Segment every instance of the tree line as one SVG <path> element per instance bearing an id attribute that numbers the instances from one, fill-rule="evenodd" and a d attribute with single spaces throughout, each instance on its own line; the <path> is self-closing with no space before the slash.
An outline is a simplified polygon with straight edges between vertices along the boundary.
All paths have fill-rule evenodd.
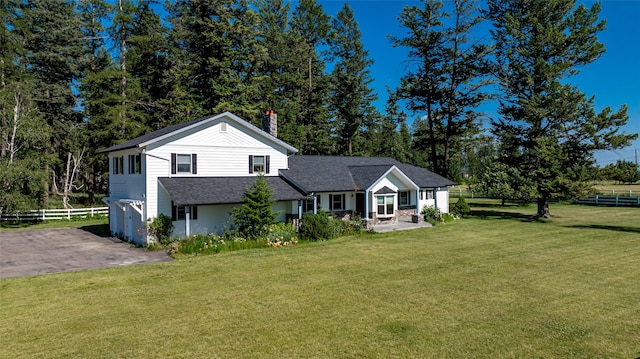
<path id="1" fill-rule="evenodd" d="M 46 207 L 51 195 L 61 195 L 66 206 L 72 193 L 80 191 L 88 194 L 90 204 L 106 191 L 108 164 L 102 149 L 172 124 L 229 110 L 258 126 L 265 109 L 278 111 L 278 137 L 298 148 L 301 154 L 387 156 L 428 168 L 459 182 L 465 173 L 478 177 L 488 163 L 498 163 L 522 178 L 544 205 L 552 197 L 582 189 L 595 149 L 620 148 L 635 137 L 618 131 L 627 122 L 626 107 L 596 113 L 592 101 L 566 80 L 605 51 L 596 34 L 604 29 L 597 3 L 589 8 L 569 0 L 531 1 L 490 0 L 483 9 L 473 0 L 438 1 L 428 0 L 404 8 L 398 18 L 406 36 L 389 38 L 393 45 L 408 48 L 411 65 L 396 87 L 388 87 L 389 99 L 383 112 L 373 105 L 377 98 L 370 69 L 373 61 L 363 44 L 353 9 L 346 3 L 332 18 L 316 0 L 287 1 L 283 0 L 177 0 L 160 5 L 153 0 L 6 0 L 1 4 L 0 51 L 0 212 Z M 484 101 L 499 101 L 499 118 L 491 120 L 486 132 L 478 108 Z M 480 41 L 475 35 L 480 24 L 490 24 L 491 37 Z M 538 213 L 545 216 L 548 212 L 543 204 Z"/>

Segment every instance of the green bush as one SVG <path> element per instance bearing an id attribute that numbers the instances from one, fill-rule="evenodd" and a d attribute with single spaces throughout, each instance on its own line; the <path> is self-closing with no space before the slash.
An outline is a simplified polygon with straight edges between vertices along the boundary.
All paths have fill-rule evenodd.
<path id="1" fill-rule="evenodd" d="M 300 237 L 306 240 L 314 241 L 333 238 L 333 230 L 330 226 L 330 217 L 325 213 L 320 212 L 316 214 L 306 213 L 308 214 L 303 214 L 300 229 Z"/>
<path id="2" fill-rule="evenodd" d="M 461 218 L 470 213 L 471 210 L 464 197 L 462 197 L 458 199 L 458 201 L 451 207 L 451 212 L 453 215 Z"/>
<path id="3" fill-rule="evenodd" d="M 264 248 L 269 246 L 268 242 L 265 238 L 248 240 L 245 238 L 231 234 L 217 235 L 211 234 L 205 235 L 199 234 L 194 235 L 182 240 L 171 243 L 170 248 L 170 253 L 174 254 L 178 253 L 195 255 L 202 254 L 213 254 L 228 251 L 232 251 L 255 248 Z"/>
<path id="4" fill-rule="evenodd" d="M 443 213 L 442 215 L 442 219 L 444 223 L 447 223 L 455 220 L 455 217 L 452 215 L 448 213 Z"/>
<path id="5" fill-rule="evenodd" d="M 298 240 L 296 231 L 292 224 L 293 223 L 276 223 L 265 227 L 262 232 L 269 246 L 275 247 L 286 246 L 297 244 Z"/>
<path id="6" fill-rule="evenodd" d="M 170 236 L 173 229 L 173 225 L 172 218 L 163 214 L 161 214 L 149 220 L 148 227 L 147 225 L 148 234 L 152 236 L 156 242 L 162 245 L 166 245 L 172 241 Z"/>
<path id="7" fill-rule="evenodd" d="M 363 228 L 362 222 L 359 217 L 349 220 L 344 220 L 330 217 L 327 213 L 322 212 L 317 214 L 303 214 L 300 231 L 300 235 L 302 239 L 313 241 L 331 239 L 343 236 L 361 233 Z"/>
<path id="8" fill-rule="evenodd" d="M 436 208 L 432 206 L 424 206 L 420 213 L 424 216 L 425 223 L 426 222 L 427 222 L 433 225 L 435 225 L 438 223 L 443 221 L 440 211 Z"/>

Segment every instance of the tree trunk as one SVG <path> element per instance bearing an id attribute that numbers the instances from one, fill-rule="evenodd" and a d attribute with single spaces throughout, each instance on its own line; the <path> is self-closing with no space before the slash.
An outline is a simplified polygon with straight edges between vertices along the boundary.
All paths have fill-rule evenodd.
<path id="1" fill-rule="evenodd" d="M 537 199 L 537 217 L 540 218 L 550 218 L 549 203 L 549 197 L 547 196 L 543 196 Z"/>

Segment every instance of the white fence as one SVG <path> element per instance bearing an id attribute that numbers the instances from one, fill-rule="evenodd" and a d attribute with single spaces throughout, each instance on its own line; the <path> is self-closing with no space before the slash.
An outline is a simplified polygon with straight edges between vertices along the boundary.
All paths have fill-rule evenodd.
<path id="1" fill-rule="evenodd" d="M 54 209 L 32 210 L 28 212 L 12 214 L 4 213 L 0 214 L 0 221 L 29 221 L 60 220 L 64 219 L 69 220 L 73 218 L 83 218 L 96 215 L 108 215 L 108 207 L 93 207 L 91 208 L 65 209 Z"/>
<path id="2" fill-rule="evenodd" d="M 640 206 L 640 196 L 636 197 L 624 196 L 615 195 L 617 196 L 606 196 L 596 195 L 594 196 L 590 196 L 586 198 L 581 198 L 577 200 L 577 203 L 582 204 L 598 205 L 611 206 Z"/>

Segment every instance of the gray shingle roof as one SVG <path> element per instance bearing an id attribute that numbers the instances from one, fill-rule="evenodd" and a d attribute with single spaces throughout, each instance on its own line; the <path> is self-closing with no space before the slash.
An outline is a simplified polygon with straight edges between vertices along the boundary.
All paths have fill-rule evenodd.
<path id="1" fill-rule="evenodd" d="M 455 183 L 424 168 L 403 163 L 388 157 L 353 157 L 297 155 L 289 157 L 289 169 L 280 171 L 281 175 L 294 184 L 309 192 L 322 192 L 341 191 L 364 190 L 370 186 L 394 165 L 421 188 L 429 188 L 449 186 Z"/>
<path id="2" fill-rule="evenodd" d="M 152 141 L 179 131 L 198 124 L 197 123 L 215 120 L 224 117 L 227 119 L 231 120 L 250 131 L 263 136 L 277 143 L 285 148 L 291 153 L 296 153 L 298 150 L 290 145 L 255 126 L 248 122 L 229 112 L 226 112 L 221 114 L 210 116 L 208 116 L 193 120 L 168 126 L 158 130 L 110 147 L 101 151 L 106 153 L 121 150 L 138 147 L 142 144 Z"/>
<path id="3" fill-rule="evenodd" d="M 235 204 L 240 203 L 243 196 L 246 191 L 254 182 L 256 177 L 174 177 L 170 178 L 166 177 L 159 178 L 159 182 L 169 193 L 175 205 L 179 206 L 194 205 L 223 204 Z M 272 199 L 278 201 L 300 200 L 306 197 L 280 177 L 265 177 L 274 192 Z"/>

